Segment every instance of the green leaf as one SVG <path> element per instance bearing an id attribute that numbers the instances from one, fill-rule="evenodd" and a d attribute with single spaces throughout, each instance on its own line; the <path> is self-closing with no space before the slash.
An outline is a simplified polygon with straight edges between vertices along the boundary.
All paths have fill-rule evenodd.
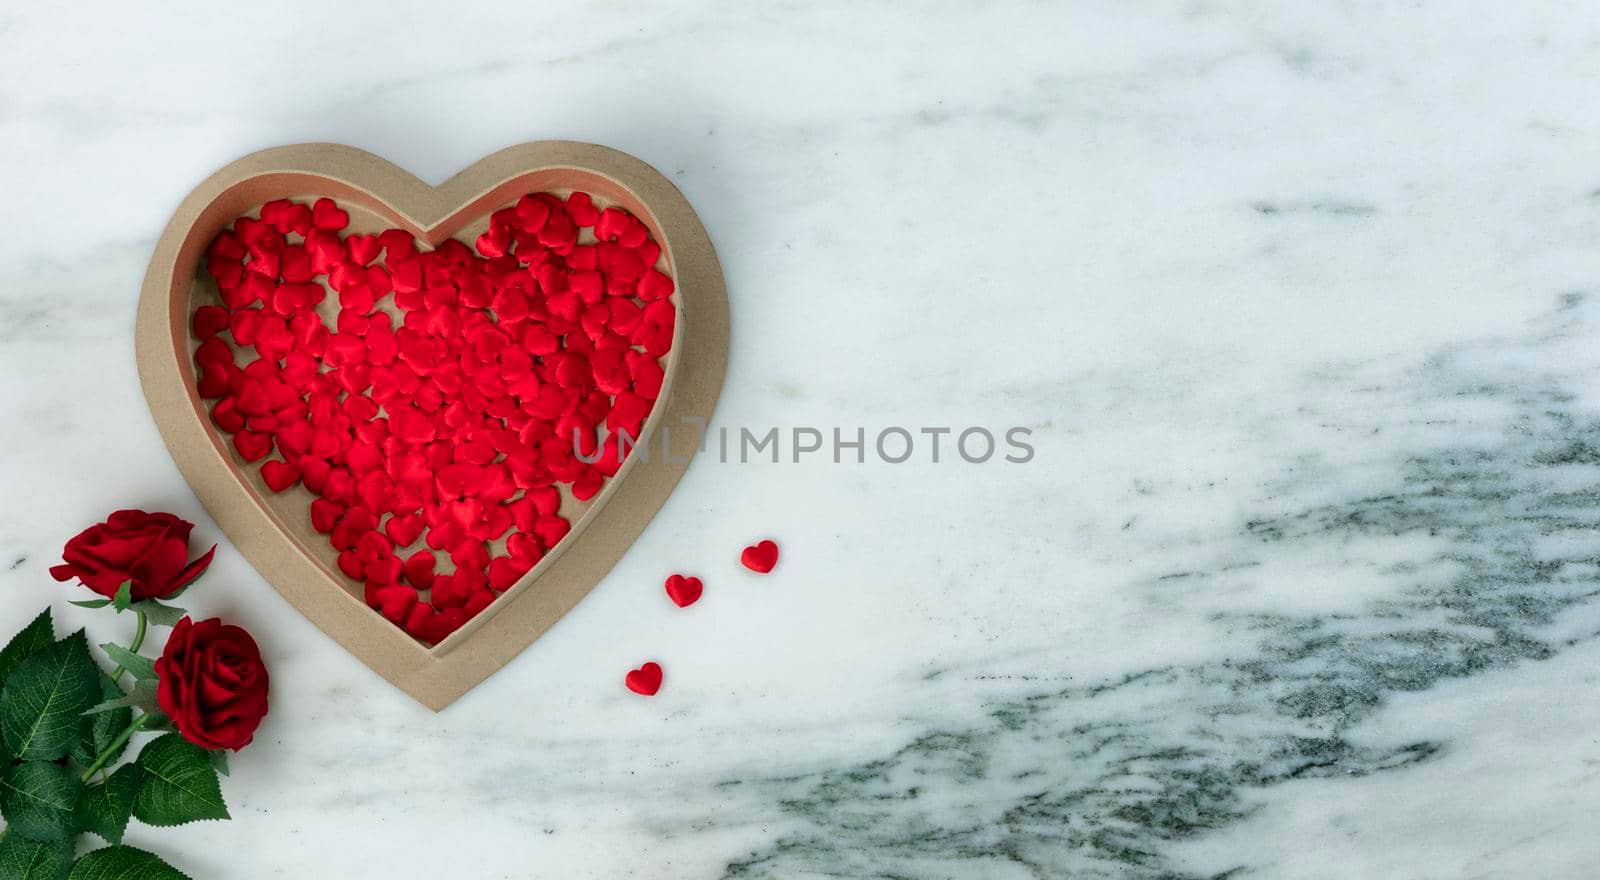
<path id="1" fill-rule="evenodd" d="M 64 756 L 78 740 L 80 732 L 78 716 L 100 699 L 99 669 L 89 655 L 82 630 L 37 652 L 16 667 L 0 693 L 0 733 L 11 754 L 22 760 L 55 760 Z"/>
<path id="2" fill-rule="evenodd" d="M 80 767 L 90 767 L 102 752 L 106 750 L 124 729 L 132 722 L 132 710 L 124 706 L 93 714 L 85 714 L 80 721 L 80 738 L 68 756 Z M 100 675 L 100 698 L 111 703 L 125 698 L 124 691 L 103 671 Z M 107 765 L 114 763 L 126 747 L 126 742 L 107 759 Z"/>
<path id="3" fill-rule="evenodd" d="M 120 844 L 131 814 L 141 781 L 141 770 L 134 764 L 124 764 L 102 784 L 88 787 L 77 803 L 76 815 L 79 827 L 97 834 L 112 844 Z"/>
<path id="4" fill-rule="evenodd" d="M 130 707 L 136 707 L 146 711 L 158 710 L 156 698 L 159 683 L 154 680 L 136 681 L 131 693 L 123 694 L 119 688 L 115 695 L 105 695 L 109 698 L 86 709 L 84 714 L 89 715 L 111 712 Z"/>
<path id="5" fill-rule="evenodd" d="M 180 620 L 188 614 L 186 609 L 174 606 L 166 605 L 154 599 L 147 599 L 133 604 L 132 608 L 145 614 L 150 624 L 172 628 Z"/>
<path id="6" fill-rule="evenodd" d="M 100 598 L 102 599 L 70 601 L 69 604 L 79 607 L 90 609 L 97 609 L 105 607 L 113 603 L 111 599 Z"/>
<path id="7" fill-rule="evenodd" d="M 45 761 L 31 761 L 17 766 L 0 783 L 0 808 L 11 830 L 29 839 L 43 841 L 68 840 L 76 834 L 75 807 L 83 785 L 61 765 Z"/>
<path id="8" fill-rule="evenodd" d="M 177 870 L 155 855 L 140 849 L 126 846 L 111 846 L 88 853 L 76 863 L 68 876 L 68 880 L 191 880 L 188 876 Z"/>
<path id="9" fill-rule="evenodd" d="M 30 656 L 54 643 L 55 639 L 50 609 L 46 609 L 21 631 L 17 633 L 5 647 L 0 650 L 0 686 L 4 683 L 14 669 Z"/>
<path id="10" fill-rule="evenodd" d="M 133 603 L 131 592 L 131 580 L 123 582 L 119 587 L 112 602 L 119 613 L 128 609 Z"/>
<path id="11" fill-rule="evenodd" d="M 230 776 L 228 760 L 226 751 L 222 750 L 210 750 L 208 753 L 212 761 L 213 766 L 220 775 L 225 777 Z"/>
<path id="12" fill-rule="evenodd" d="M 177 727 L 168 715 L 158 709 L 153 711 L 147 711 L 141 730 L 148 732 L 176 732 Z"/>
<path id="13" fill-rule="evenodd" d="M 144 823 L 156 826 L 172 826 L 200 820 L 230 818 L 221 794 L 218 775 L 206 750 L 194 745 L 174 732 L 157 738 L 146 745 L 136 761 L 143 774 L 133 813 Z"/>
<path id="14" fill-rule="evenodd" d="M 25 839 L 18 834 L 7 834 L 0 844 L 0 876 L 12 880 L 64 880 L 72 866 L 74 846 L 72 841 L 38 842 Z"/>
<path id="15" fill-rule="evenodd" d="M 153 659 L 146 657 L 114 643 L 105 643 L 100 646 L 112 661 L 134 675 L 137 680 L 154 680 L 156 676 Z"/>

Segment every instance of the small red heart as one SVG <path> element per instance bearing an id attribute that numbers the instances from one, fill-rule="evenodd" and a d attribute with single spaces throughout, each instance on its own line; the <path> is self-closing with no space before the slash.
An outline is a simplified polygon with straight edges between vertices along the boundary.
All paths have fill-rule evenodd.
<path id="1" fill-rule="evenodd" d="M 745 548 L 741 556 L 741 563 L 749 569 L 758 573 L 768 573 L 774 568 L 778 560 L 779 552 L 777 544 L 770 540 L 763 540 L 757 544 Z"/>
<path id="2" fill-rule="evenodd" d="M 349 223 L 349 213 L 339 208 L 333 200 L 328 198 L 321 198 L 316 201 L 312 207 L 312 223 L 316 228 L 331 231 L 338 231 L 344 229 Z"/>
<path id="3" fill-rule="evenodd" d="M 644 696 L 654 696 L 658 691 L 662 683 L 663 673 L 661 666 L 654 662 L 647 662 L 640 667 L 629 672 L 625 678 L 625 684 L 629 690 Z"/>
<path id="4" fill-rule="evenodd" d="M 264 462 L 260 469 L 263 480 L 274 493 L 281 493 L 301 480 L 301 474 L 295 467 L 285 462 L 274 459 Z"/>
<path id="5" fill-rule="evenodd" d="M 678 607 L 686 607 L 693 604 L 701 598 L 703 591 L 702 579 L 675 574 L 667 578 L 664 585 L 667 595 Z"/>

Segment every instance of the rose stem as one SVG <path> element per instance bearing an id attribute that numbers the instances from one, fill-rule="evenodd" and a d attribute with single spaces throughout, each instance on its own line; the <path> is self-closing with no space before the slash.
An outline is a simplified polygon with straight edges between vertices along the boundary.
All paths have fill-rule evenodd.
<path id="1" fill-rule="evenodd" d="M 142 728 L 152 716 L 148 713 L 144 713 L 135 718 L 131 722 L 104 751 L 99 754 L 93 765 L 86 770 L 81 777 L 81 782 L 88 783 L 94 773 L 104 765 L 113 753 L 117 749 L 127 742 L 133 734 Z"/>
<path id="2" fill-rule="evenodd" d="M 141 648 L 147 632 L 147 616 L 143 610 L 136 611 L 137 619 L 136 631 L 133 639 L 129 647 L 130 652 L 137 653 Z M 114 682 L 119 682 L 125 670 L 124 666 L 118 664 L 111 676 Z"/>

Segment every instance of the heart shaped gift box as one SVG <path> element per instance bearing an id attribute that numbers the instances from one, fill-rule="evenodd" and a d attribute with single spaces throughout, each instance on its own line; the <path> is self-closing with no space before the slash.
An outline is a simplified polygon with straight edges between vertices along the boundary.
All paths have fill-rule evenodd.
<path id="1" fill-rule="evenodd" d="M 493 154 L 435 188 L 378 157 L 340 144 L 311 144 L 270 149 L 239 159 L 205 181 L 180 205 L 157 245 L 143 286 L 136 329 L 138 369 L 151 412 L 181 473 L 236 547 L 292 605 L 384 678 L 435 711 L 449 704 L 504 665 L 576 605 L 616 563 L 670 494 L 700 444 L 700 429 L 709 424 L 726 367 L 728 314 L 721 268 L 704 228 L 684 197 L 658 172 L 633 157 L 598 145 L 536 141 Z M 661 251 L 657 268 L 673 280 L 676 315 L 671 348 L 664 357 L 661 389 L 637 439 L 637 449 L 587 503 L 564 491 L 559 513 L 572 521 L 572 530 L 490 605 L 436 644 L 425 644 L 376 613 L 363 597 L 363 585 L 339 570 L 336 551 L 312 525 L 310 502 L 317 497 L 302 486 L 274 492 L 214 423 L 198 389 L 193 356 L 200 344 L 190 321 L 197 308 L 219 302 L 217 283 L 206 270 L 206 248 L 235 220 L 282 198 L 308 203 L 328 198 L 349 215 L 352 234 L 402 228 L 428 249 L 454 238 L 471 248 L 492 214 L 529 194 L 586 192 L 600 208 L 615 206 L 641 220 Z"/>

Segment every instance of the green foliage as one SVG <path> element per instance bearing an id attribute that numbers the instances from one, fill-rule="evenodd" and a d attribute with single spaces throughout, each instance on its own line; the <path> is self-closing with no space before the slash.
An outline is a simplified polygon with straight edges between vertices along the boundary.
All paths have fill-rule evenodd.
<path id="1" fill-rule="evenodd" d="M 130 693 L 123 693 L 119 687 L 115 695 L 107 695 L 109 698 L 86 709 L 84 714 L 91 715 L 110 712 L 131 707 L 138 708 L 148 713 L 160 712 L 157 700 L 158 682 L 151 680 L 136 681 Z"/>
<path id="2" fill-rule="evenodd" d="M 92 766 L 101 753 L 112 747 L 118 736 L 132 722 L 132 710 L 124 705 L 93 714 L 94 709 L 87 710 L 80 722 L 81 735 L 78 744 L 74 746 L 69 755 L 72 761 L 81 768 Z M 121 701 L 126 697 L 120 688 L 106 673 L 100 672 L 101 699 L 107 702 Z M 126 749 L 126 742 L 122 742 L 106 760 L 107 764 L 114 763 Z"/>
<path id="3" fill-rule="evenodd" d="M 88 853 L 72 868 L 67 880 L 191 880 L 188 876 L 172 867 L 155 855 L 140 849 L 126 846 L 112 846 Z"/>
<path id="4" fill-rule="evenodd" d="M 230 818 L 220 790 L 220 780 L 209 753 L 173 732 L 157 738 L 146 745 L 136 761 L 143 774 L 133 813 L 141 822 L 156 826 L 172 826 L 200 820 Z"/>
<path id="5" fill-rule="evenodd" d="M 127 671 L 133 674 L 136 680 L 143 681 L 156 679 L 154 660 L 134 652 L 120 645 L 113 643 L 105 643 L 100 646 L 113 661 Z"/>
<path id="6" fill-rule="evenodd" d="M 79 828 L 97 834 L 112 844 L 120 844 L 131 814 L 140 785 L 142 772 L 136 764 L 125 764 L 107 778 L 104 783 L 88 787 L 76 805 Z"/>
<path id="7" fill-rule="evenodd" d="M 100 699 L 100 670 L 89 655 L 83 631 L 34 653 L 16 666 L 0 691 L 0 732 L 10 755 L 22 761 L 52 761 L 64 757 L 80 737 L 80 715 Z"/>
<path id="8" fill-rule="evenodd" d="M 46 609 L 22 630 L 16 634 L 4 648 L 0 650 L 0 686 L 4 683 L 14 669 L 22 662 L 34 654 L 54 643 L 55 639 L 50 609 Z"/>
<path id="9" fill-rule="evenodd" d="M 171 628 L 189 612 L 183 608 L 164 604 L 154 599 L 147 599 L 134 603 L 131 607 L 136 611 L 144 613 L 150 624 Z"/>
<path id="10" fill-rule="evenodd" d="M 72 866 L 74 847 L 70 840 L 46 842 L 28 840 L 17 834 L 8 834 L 0 842 L 0 876 L 9 880 L 65 880 Z"/>
<path id="11" fill-rule="evenodd" d="M 83 787 L 79 780 L 58 763 L 46 761 L 29 761 L 12 768 L 0 782 L 0 810 L 7 822 L 9 830 L 31 840 L 42 841 L 70 840 L 77 832 L 75 808 Z"/>

